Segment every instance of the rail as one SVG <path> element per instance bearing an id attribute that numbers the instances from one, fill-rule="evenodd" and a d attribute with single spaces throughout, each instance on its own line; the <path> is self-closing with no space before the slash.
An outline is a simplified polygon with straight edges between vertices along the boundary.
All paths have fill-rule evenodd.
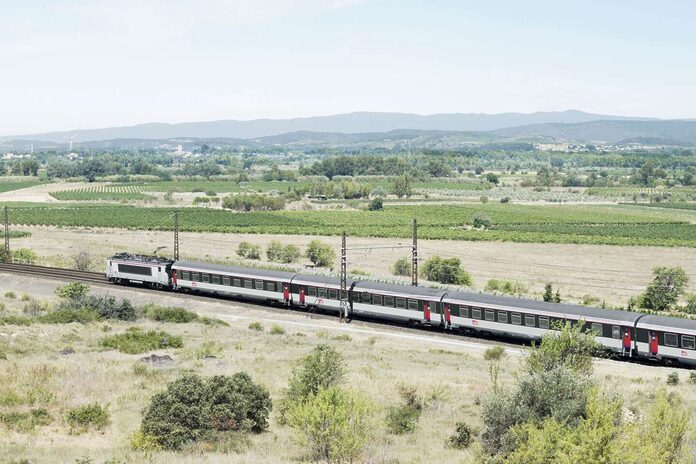
<path id="1" fill-rule="evenodd" d="M 14 274 L 39 276 L 45 278 L 52 278 L 60 280 L 65 280 L 80 281 L 94 283 L 108 283 L 106 276 L 102 273 L 51 267 L 30 264 L 10 263 L 0 263 L 0 271 L 6 271 Z"/>

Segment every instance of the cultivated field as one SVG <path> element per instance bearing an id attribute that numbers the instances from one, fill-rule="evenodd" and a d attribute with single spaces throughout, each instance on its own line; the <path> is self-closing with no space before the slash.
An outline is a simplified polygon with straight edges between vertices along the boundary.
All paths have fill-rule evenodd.
<path id="1" fill-rule="evenodd" d="M 174 364 L 162 368 L 150 367 L 137 360 L 143 355 L 127 355 L 98 346 L 103 336 L 121 332 L 137 323 L 116 322 L 60 325 L 0 326 L 0 342 L 7 359 L 0 359 L 0 408 L 3 412 L 25 410 L 31 407 L 45 408 L 51 416 L 50 424 L 27 431 L 11 430 L 1 424 L 0 462 L 69 463 L 88 458 L 97 464 L 112 459 L 127 463 L 279 463 L 303 461 L 305 454 L 294 442 L 291 428 L 277 424 L 273 413 L 269 430 L 227 454 L 212 452 L 154 452 L 150 455 L 131 450 L 128 439 L 139 427 L 141 412 L 150 397 L 183 372 L 195 372 L 203 375 L 230 374 L 244 369 L 269 390 L 274 401 L 281 395 L 294 364 L 320 342 L 335 346 L 347 359 L 349 375 L 346 387 L 365 392 L 378 407 L 378 416 L 383 419 L 386 408 L 399 403 L 398 386 L 412 384 L 427 402 L 415 433 L 396 437 L 381 430 L 369 453 L 370 462 L 444 463 L 473 461 L 473 450 L 457 451 L 444 446 L 457 421 L 464 420 L 476 430 L 481 427 L 478 400 L 490 390 L 489 365 L 482 355 L 489 342 L 460 338 L 437 339 L 425 332 L 405 332 L 399 329 L 367 327 L 358 321 L 346 326 L 330 319 L 313 319 L 301 314 L 225 301 L 189 301 L 175 295 L 144 293 L 116 287 L 94 288 L 92 292 L 130 298 L 137 304 L 152 303 L 185 306 L 200 313 L 228 321 L 230 327 L 211 327 L 196 323 L 180 324 L 147 322 L 136 325 L 161 329 L 184 338 L 184 348 L 156 351 L 174 357 Z M 595 376 L 602 384 L 624 396 L 626 410 L 646 410 L 653 392 L 662 385 L 671 369 L 604 360 L 595 362 Z M 92 402 L 107 403 L 112 422 L 101 432 L 70 434 L 64 419 L 67 409 Z M 26 292 L 40 299 L 52 299 L 57 283 L 3 274 L 0 279 L 0 295 L 13 290 L 19 299 L 0 298 L 10 312 L 22 311 L 19 296 Z M 520 359 L 520 347 L 507 347 L 508 356 L 502 360 L 499 381 L 503 386 L 511 384 Z M 688 372 L 677 371 L 682 383 L 668 389 L 683 396 L 686 410 L 696 411 L 696 388 L 686 382 Z M 259 332 L 247 328 L 251 322 L 260 321 L 264 329 Z M 269 330 L 274 324 L 285 328 L 284 334 L 271 334 Z"/>

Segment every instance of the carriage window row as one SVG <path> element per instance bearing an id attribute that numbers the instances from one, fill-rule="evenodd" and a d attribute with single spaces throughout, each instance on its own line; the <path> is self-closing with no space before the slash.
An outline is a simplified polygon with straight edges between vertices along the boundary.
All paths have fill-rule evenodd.
<path id="1" fill-rule="evenodd" d="M 398 297 L 377 295 L 366 292 L 362 292 L 358 293 L 354 293 L 353 300 L 356 302 L 378 306 L 395 307 L 401 309 L 407 309 L 413 311 L 420 311 L 421 309 L 420 300 L 403 298 Z M 429 304 L 433 304 L 431 301 Z"/>
<path id="2" fill-rule="evenodd" d="M 696 349 L 696 338 L 693 336 L 681 335 L 681 344 L 682 348 L 692 350 Z M 678 347 L 678 335 L 671 333 L 665 333 L 664 338 L 665 346 L 672 347 Z"/>
<path id="3" fill-rule="evenodd" d="M 472 307 L 461 305 L 450 305 L 450 314 L 454 316 L 463 317 L 468 317 L 479 320 L 484 319 L 492 322 L 496 321 L 496 315 L 498 323 L 510 323 L 514 325 L 524 325 L 530 327 L 538 327 L 544 329 L 550 329 L 550 325 L 551 321 L 549 317 L 543 316 L 537 316 L 529 314 L 511 313 L 507 311 L 495 310 Z M 594 324 L 593 329 L 599 330 L 601 334 L 601 324 Z"/>
<path id="4" fill-rule="evenodd" d="M 282 284 L 279 282 L 266 281 L 258 279 L 252 279 L 234 278 L 229 276 L 181 270 L 183 271 L 177 271 L 180 280 L 189 280 L 195 282 L 210 283 L 217 285 L 240 287 L 251 289 L 262 290 L 274 292 L 278 292 L 282 291 Z"/>

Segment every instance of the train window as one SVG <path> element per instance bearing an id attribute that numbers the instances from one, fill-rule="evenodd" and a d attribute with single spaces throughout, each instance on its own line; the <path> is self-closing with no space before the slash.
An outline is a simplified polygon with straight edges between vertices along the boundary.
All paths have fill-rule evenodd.
<path id="1" fill-rule="evenodd" d="M 329 298 L 334 300 L 338 300 L 338 290 L 334 289 L 329 289 Z"/>
<path id="2" fill-rule="evenodd" d="M 230 286 L 231 284 L 231 278 L 227 276 L 223 276 L 222 279 L 222 284 L 226 286 Z"/>
<path id="3" fill-rule="evenodd" d="M 180 279 L 185 280 L 189 280 L 190 278 L 189 272 L 187 271 L 179 271 L 180 275 Z"/>
<path id="4" fill-rule="evenodd" d="M 512 324 L 517 325 L 521 325 L 522 323 L 522 321 L 521 314 L 517 313 L 512 313 L 511 318 Z"/>
<path id="5" fill-rule="evenodd" d="M 233 285 L 236 287 L 241 287 L 243 286 L 242 281 L 241 279 L 235 278 L 233 280 Z"/>
<path id="6" fill-rule="evenodd" d="M 418 302 L 417 300 L 409 299 L 408 302 L 408 309 L 410 310 L 417 311 L 418 309 Z"/>
<path id="7" fill-rule="evenodd" d="M 665 345 L 671 347 L 677 347 L 678 345 L 678 337 L 676 334 L 670 333 L 665 333 L 664 336 Z"/>
<path id="8" fill-rule="evenodd" d="M 215 284 L 220 284 L 220 279 L 221 279 L 219 275 L 212 275 L 212 283 Z"/>
<path id="9" fill-rule="evenodd" d="M 396 298 L 396 307 L 405 309 L 406 307 L 406 300 L 403 298 Z"/>
<path id="10" fill-rule="evenodd" d="M 469 317 L 469 307 L 467 306 L 461 305 L 459 308 L 460 317 Z"/>
<path id="11" fill-rule="evenodd" d="M 192 272 L 191 275 L 191 280 L 199 282 L 200 280 L 200 274 L 196 272 Z"/>
<path id="12" fill-rule="evenodd" d="M 536 326 L 536 317 L 533 315 L 526 314 L 525 317 L 525 326 L 529 326 L 532 327 Z"/>
<path id="13" fill-rule="evenodd" d="M 540 316 L 539 319 L 539 327 L 543 329 L 549 329 L 549 318 L 547 317 Z"/>
<path id="14" fill-rule="evenodd" d="M 471 318 L 474 319 L 481 319 L 481 309 L 477 308 L 471 308 Z"/>
<path id="15" fill-rule="evenodd" d="M 388 307 L 394 307 L 394 297 L 389 296 L 385 296 L 384 299 L 384 305 Z"/>
<path id="16" fill-rule="evenodd" d="M 244 287 L 249 289 L 253 288 L 253 281 L 250 279 L 244 279 Z"/>
<path id="17" fill-rule="evenodd" d="M 307 286 L 307 292 L 308 296 L 317 296 L 317 289 L 318 288 L 309 286 L 308 288 Z"/>
<path id="18" fill-rule="evenodd" d="M 371 294 L 366 292 L 362 292 L 361 295 L 360 299 L 362 303 L 367 304 L 371 304 Z"/>
<path id="19" fill-rule="evenodd" d="M 596 336 L 601 336 L 603 333 L 602 324 L 596 323 L 592 323 L 591 326 L 591 331 L 595 333 Z"/>
<path id="20" fill-rule="evenodd" d="M 508 313 L 504 311 L 499 311 L 498 314 L 498 321 L 502 323 L 508 323 Z"/>
<path id="21" fill-rule="evenodd" d="M 255 280 L 255 289 L 259 290 L 263 290 L 263 281 L 259 280 Z"/>
<path id="22" fill-rule="evenodd" d="M 488 321 L 494 321 L 495 319 L 495 314 L 493 310 L 485 310 L 485 320 Z"/>
<path id="23" fill-rule="evenodd" d="M 383 304 L 382 296 L 378 295 L 373 295 L 373 304 L 375 305 L 382 306 Z"/>
<path id="24" fill-rule="evenodd" d="M 265 290 L 268 291 L 274 292 L 276 291 L 276 287 L 275 282 L 266 282 L 265 285 Z"/>
<path id="25" fill-rule="evenodd" d="M 327 296 L 327 289 L 325 288 L 318 288 L 318 297 L 321 298 L 326 298 Z"/>
<path id="26" fill-rule="evenodd" d="M 621 330 L 619 326 L 612 326 L 612 338 L 616 339 L 620 339 L 621 337 Z"/>
<path id="27" fill-rule="evenodd" d="M 681 336 L 682 342 L 682 346 L 683 348 L 692 350 L 696 349 L 696 338 L 693 336 L 689 336 L 683 335 Z"/>
<path id="28" fill-rule="evenodd" d="M 210 275 L 208 274 L 201 274 L 201 282 L 208 283 L 210 282 Z"/>

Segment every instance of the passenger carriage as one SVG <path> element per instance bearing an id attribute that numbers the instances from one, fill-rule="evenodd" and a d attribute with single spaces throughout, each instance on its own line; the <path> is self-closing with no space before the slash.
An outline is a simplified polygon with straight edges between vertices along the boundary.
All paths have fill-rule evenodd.
<path id="1" fill-rule="evenodd" d="M 644 358 L 658 360 L 674 360 L 683 364 L 696 365 L 696 321 L 655 315 L 644 315 L 636 322 L 636 346 L 638 355 Z"/>
<path id="2" fill-rule="evenodd" d="M 303 308 L 315 308 L 338 313 L 340 310 L 340 295 L 341 281 L 339 278 L 305 274 L 296 274 L 293 278 L 291 284 L 291 300 L 293 305 Z M 348 292 L 355 281 L 349 279 L 346 284 L 347 286 L 346 291 Z"/>
<path id="3" fill-rule="evenodd" d="M 245 268 L 241 267 L 182 261 L 178 261 L 172 265 L 172 280 L 174 289 L 179 290 L 218 294 L 277 303 L 290 304 L 290 283 L 295 273 L 288 272 Z"/>
<path id="4" fill-rule="evenodd" d="M 413 323 L 437 325 L 446 325 L 446 315 L 442 313 L 441 301 L 446 292 L 438 289 L 416 286 L 410 286 L 364 281 L 354 283 L 351 293 L 352 309 L 353 314 L 363 314 L 385 319 L 398 320 Z"/>

